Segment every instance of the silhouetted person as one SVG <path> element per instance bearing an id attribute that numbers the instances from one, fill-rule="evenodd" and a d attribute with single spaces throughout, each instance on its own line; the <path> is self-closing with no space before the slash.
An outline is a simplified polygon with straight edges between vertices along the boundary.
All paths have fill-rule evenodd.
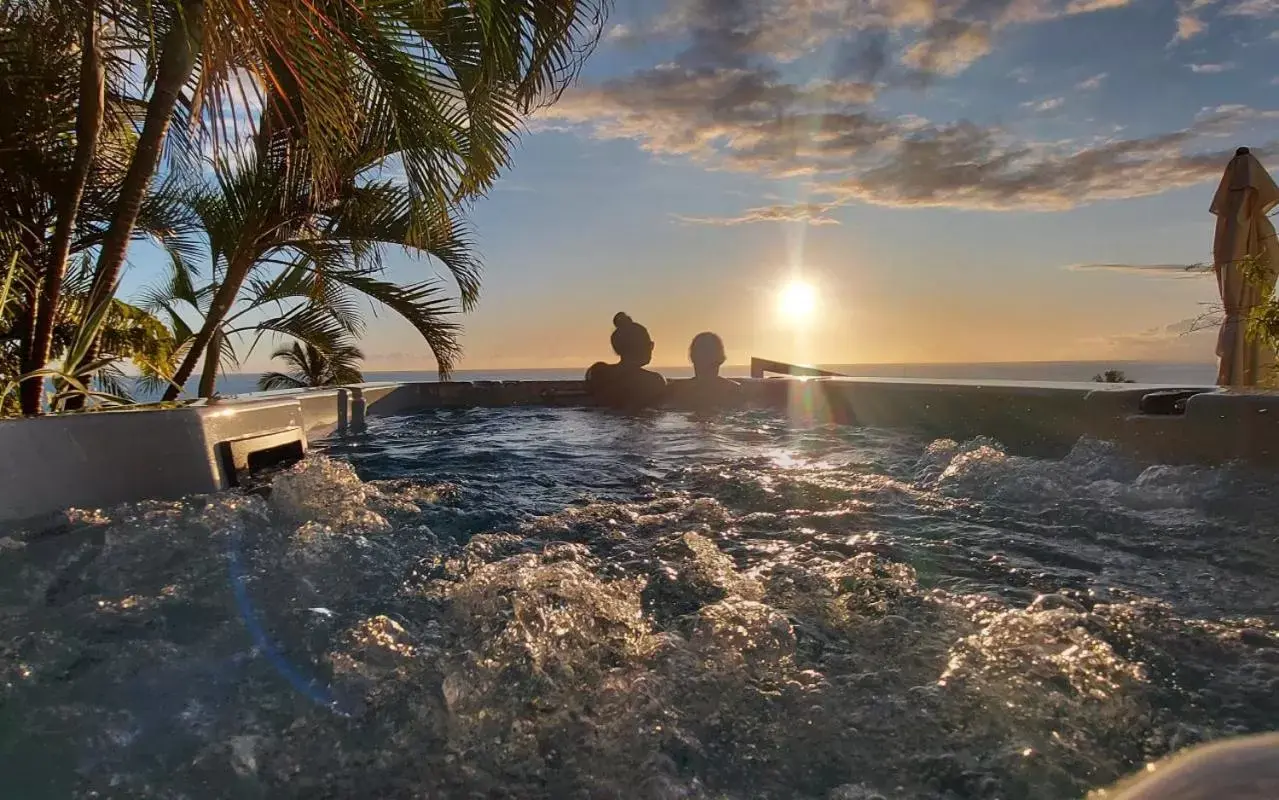
<path id="1" fill-rule="evenodd" d="M 660 402 L 666 392 L 666 381 L 660 374 L 644 369 L 651 361 L 654 344 L 646 328 L 635 322 L 626 313 L 620 312 L 613 317 L 615 328 L 611 336 L 611 345 L 621 361 L 615 365 L 597 361 L 586 373 L 587 389 L 600 404 L 618 408 L 634 409 L 650 406 Z"/>
<path id="2" fill-rule="evenodd" d="M 703 332 L 694 337 L 689 350 L 689 356 L 694 368 L 694 378 L 672 385 L 669 393 L 672 404 L 682 407 L 701 410 L 734 406 L 741 402 L 743 393 L 741 387 L 737 382 L 721 377 L 719 371 L 726 359 L 723 342 L 719 336 L 710 332 Z"/>

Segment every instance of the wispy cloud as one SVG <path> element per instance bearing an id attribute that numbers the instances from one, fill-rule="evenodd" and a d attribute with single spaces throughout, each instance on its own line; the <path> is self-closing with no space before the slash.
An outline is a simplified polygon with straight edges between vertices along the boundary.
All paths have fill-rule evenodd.
<path id="1" fill-rule="evenodd" d="M 846 76 L 916 82 L 938 76 L 955 75 L 990 52 L 997 36 L 1005 30 L 1073 15 L 1090 14 L 1130 5 L 1132 0 L 862 0 L 691 0 L 666 0 L 664 7 L 648 23 L 636 24 L 634 35 L 688 43 L 675 60 L 683 66 L 744 66 L 759 58 L 791 62 L 826 45 L 835 45 L 836 69 Z"/>
<path id="2" fill-rule="evenodd" d="M 1141 275 L 1156 278 L 1199 278 L 1213 273 L 1201 265 L 1167 264 L 1098 264 L 1074 264 L 1065 268 L 1071 271 L 1098 271 L 1117 272 Z"/>
<path id="3" fill-rule="evenodd" d="M 1018 84 L 1028 84 L 1033 77 L 1033 69 L 1028 66 L 1020 66 L 1015 68 L 1008 73 L 1007 77 L 1014 79 Z"/>
<path id="4" fill-rule="evenodd" d="M 1232 62 L 1223 62 L 1221 63 L 1194 63 L 1187 65 L 1192 72 L 1199 74 L 1218 74 L 1233 70 L 1236 65 Z"/>
<path id="5" fill-rule="evenodd" d="M 1107 77 L 1109 73 L 1103 72 L 1092 76 L 1076 84 L 1075 88 L 1081 91 L 1091 91 L 1099 89 Z"/>
<path id="6" fill-rule="evenodd" d="M 1022 103 L 1022 107 L 1032 109 L 1038 112 L 1045 112 L 1055 110 L 1064 105 L 1065 100 L 1063 97 L 1047 98 L 1041 101 L 1030 101 Z"/>
<path id="7" fill-rule="evenodd" d="M 957 75 L 975 62 L 991 52 L 992 46 L 991 37 L 992 29 L 989 24 L 978 24 L 965 20 L 942 20 L 930 27 L 926 35 L 904 52 L 902 62 L 908 66 L 924 72 L 945 76 Z"/>
<path id="8" fill-rule="evenodd" d="M 1228 2 L 1224 7 L 1222 13 L 1229 15 L 1262 18 L 1274 17 L 1279 16 L 1279 0 L 1234 0 L 1234 2 Z"/>
<path id="9" fill-rule="evenodd" d="M 1110 352 L 1116 357 L 1144 360 L 1156 360 L 1171 359 L 1182 360 L 1201 359 L 1212 352 L 1211 340 L 1215 335 L 1215 327 L 1210 314 L 1205 316 L 1188 318 L 1139 331 L 1098 336 L 1083 341 L 1090 350 Z"/>
<path id="10" fill-rule="evenodd" d="M 631 27 L 622 23 L 618 23 L 611 26 L 606 33 L 604 37 L 606 41 L 624 41 L 634 39 L 635 35 Z"/>
<path id="11" fill-rule="evenodd" d="M 1221 15 L 1249 17 L 1256 19 L 1279 17 L 1279 0 L 1226 0 L 1220 3 L 1216 0 L 1191 0 L 1181 4 L 1176 20 L 1176 30 L 1170 46 L 1197 37 L 1206 31 L 1208 26 L 1204 19 L 1204 13 L 1213 7 L 1218 7 Z"/>
<path id="12" fill-rule="evenodd" d="M 827 204 L 800 203 L 791 205 L 776 205 L 749 209 L 737 217 L 699 217 L 675 215 L 675 219 L 687 224 L 730 226 L 768 222 L 800 222 L 815 226 L 841 224 L 837 220 L 826 215 L 834 206 Z"/>
<path id="13" fill-rule="evenodd" d="M 1081 14 L 1123 7 L 1129 5 L 1130 0 L 1071 0 L 1066 9 L 1068 14 Z"/>

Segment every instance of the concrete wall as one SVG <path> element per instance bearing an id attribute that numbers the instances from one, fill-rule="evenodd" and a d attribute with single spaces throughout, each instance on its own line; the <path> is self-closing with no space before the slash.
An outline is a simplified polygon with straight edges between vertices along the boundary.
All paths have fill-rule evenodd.
<path id="1" fill-rule="evenodd" d="M 0 521 L 24 520 L 72 507 L 96 507 L 149 498 L 171 498 L 226 489 L 235 479 L 228 461 L 292 439 L 305 447 L 308 439 L 358 432 L 367 417 L 409 414 L 437 408 L 591 404 L 581 380 L 538 382 L 367 384 L 342 388 L 242 397 L 195 404 L 181 409 L 113 411 L 0 422 Z M 829 378 L 761 378 L 742 382 L 753 404 L 784 410 L 795 421 L 913 429 L 929 435 L 961 439 L 988 434 L 1014 450 L 1048 454 L 1064 452 L 1083 435 L 1115 441 L 1138 458 L 1161 463 L 1216 463 L 1240 459 L 1258 467 L 1279 468 L 1279 392 L 1214 392 L 1210 387 L 1189 399 L 1181 416 L 1140 414 L 1141 398 L 1162 386 Z"/>
<path id="2" fill-rule="evenodd" d="M 0 521 L 33 519 L 71 507 L 93 508 L 146 499 L 170 499 L 222 490 L 236 479 L 225 457 L 228 443 L 288 433 L 305 448 L 302 417 L 297 399 L 270 399 L 219 404 L 215 403 L 176 409 L 119 410 L 0 421 Z M 279 446 L 279 435 L 269 446 Z"/>

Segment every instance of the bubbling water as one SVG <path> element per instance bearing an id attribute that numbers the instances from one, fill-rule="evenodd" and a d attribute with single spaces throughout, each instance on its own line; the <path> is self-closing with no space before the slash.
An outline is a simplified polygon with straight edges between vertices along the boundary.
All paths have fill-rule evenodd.
<path id="1" fill-rule="evenodd" d="M 593 437 L 649 435 L 649 441 L 620 447 L 606 475 L 578 476 L 579 500 L 542 509 L 536 492 L 516 499 L 476 491 L 467 444 L 431 449 L 434 476 L 388 475 L 378 453 L 314 456 L 272 478 L 268 490 L 71 514 L 58 531 L 9 532 L 0 551 L 0 765 L 20 796 L 819 798 L 1078 797 L 1184 745 L 1270 726 L 1279 712 L 1279 635 L 1273 614 L 1275 541 L 1255 526 L 1275 508 L 1241 473 L 1130 465 L 1102 443 L 1083 442 L 1064 460 L 1010 456 L 994 441 L 920 443 L 875 432 L 784 432 L 765 419 L 728 420 L 706 429 L 667 417 L 637 434 L 628 420 L 540 413 L 506 423 L 587 426 Z M 564 447 L 539 462 L 528 436 L 484 469 L 536 470 L 561 493 L 583 464 Z"/>

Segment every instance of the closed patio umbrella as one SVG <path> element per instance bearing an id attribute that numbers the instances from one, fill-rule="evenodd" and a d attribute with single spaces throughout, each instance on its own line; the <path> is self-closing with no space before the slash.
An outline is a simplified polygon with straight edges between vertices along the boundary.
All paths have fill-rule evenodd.
<path id="1" fill-rule="evenodd" d="M 1213 252 L 1215 273 L 1225 314 L 1219 335 L 1216 351 L 1219 358 L 1218 384 L 1225 386 L 1253 386 L 1267 375 L 1275 360 L 1274 352 L 1247 337 L 1248 320 L 1253 309 L 1271 294 L 1275 285 L 1275 274 L 1279 267 L 1279 245 L 1274 227 L 1265 215 L 1279 203 L 1279 189 L 1256 157 L 1246 148 L 1239 148 L 1227 167 L 1214 197 L 1210 210 L 1217 218 Z M 1243 269 L 1248 258 L 1256 258 L 1267 271 L 1267 276 L 1260 284 L 1245 277 Z"/>

